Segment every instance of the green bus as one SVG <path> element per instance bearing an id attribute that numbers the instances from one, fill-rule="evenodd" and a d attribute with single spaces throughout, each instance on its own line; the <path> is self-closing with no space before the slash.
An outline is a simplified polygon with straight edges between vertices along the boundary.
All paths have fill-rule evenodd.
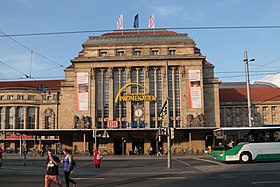
<path id="1" fill-rule="evenodd" d="M 249 163 L 253 161 L 269 160 L 273 160 L 280 159 L 280 125 L 262 125 L 264 126 L 246 127 L 227 127 L 221 128 L 214 130 L 213 144 L 212 149 L 212 155 L 215 160 L 224 161 L 239 161 L 242 163 Z"/>

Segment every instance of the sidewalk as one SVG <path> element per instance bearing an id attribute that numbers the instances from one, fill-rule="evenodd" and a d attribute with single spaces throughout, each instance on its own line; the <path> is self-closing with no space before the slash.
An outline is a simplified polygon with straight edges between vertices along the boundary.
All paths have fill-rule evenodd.
<path id="1" fill-rule="evenodd" d="M 161 156 L 151 155 L 153 156 L 145 155 L 123 155 L 125 156 L 119 155 L 104 155 L 104 160 L 119 160 L 144 159 L 167 159 L 167 155 Z M 199 154 L 172 154 L 171 157 L 174 158 L 191 158 L 196 157 L 194 158 L 201 157 L 199 158 L 206 157 L 211 157 L 211 155 L 209 155 L 203 154 L 205 155 Z M 20 159 L 24 159 L 24 158 L 23 154 L 21 157 L 19 154 L 10 154 L 4 153 L 3 155 L 3 159 L 11 160 Z M 37 155 L 39 156 L 34 156 L 30 154 L 29 153 L 26 157 L 27 160 L 45 160 L 47 157 L 47 155 L 44 155 L 44 157 Z M 74 158 L 77 160 L 93 160 L 93 156 L 74 155 Z M 56 156 L 63 157 L 62 153 L 61 155 L 58 155 Z"/>

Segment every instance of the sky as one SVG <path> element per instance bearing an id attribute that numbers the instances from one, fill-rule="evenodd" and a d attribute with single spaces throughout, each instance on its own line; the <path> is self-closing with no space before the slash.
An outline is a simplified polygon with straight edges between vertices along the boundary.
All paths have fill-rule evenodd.
<path id="1" fill-rule="evenodd" d="M 97 36 L 117 29 L 116 21 L 119 15 L 123 14 L 124 22 L 124 29 L 133 29 L 133 20 L 135 15 L 139 13 L 139 29 L 147 29 L 149 16 L 155 15 L 155 28 L 163 28 L 180 33 L 188 34 L 196 43 L 197 47 L 201 49 L 202 55 L 215 66 L 215 75 L 221 82 L 246 82 L 245 74 L 244 51 L 248 52 L 248 59 L 255 59 L 255 62 L 249 62 L 250 81 L 268 81 L 280 86 L 280 55 L 279 51 L 280 35 L 280 0 L 195 0 L 140 0 L 136 1 L 126 0 L 47 0 L 11 0 L 1 2 L 0 11 L 0 81 L 20 80 L 64 79 L 64 69 L 71 64 L 70 60 L 75 58 L 82 49 L 82 44 L 91 36 Z M 258 26 L 279 26 L 274 28 L 256 28 L 239 29 L 235 27 L 255 27 Z M 17 36 L 23 34 L 38 34 L 40 35 Z M 221 27 L 234 27 L 236 28 L 221 29 Z M 59 34 L 41 34 L 42 33 L 61 33 Z M 213 29 L 213 27 L 220 27 L 220 29 Z M 79 32 L 70 34 L 66 32 Z"/>

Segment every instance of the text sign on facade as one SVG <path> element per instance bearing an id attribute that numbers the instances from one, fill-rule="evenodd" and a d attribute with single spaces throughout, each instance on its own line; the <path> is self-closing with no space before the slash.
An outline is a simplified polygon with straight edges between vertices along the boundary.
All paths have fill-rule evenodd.
<path id="1" fill-rule="evenodd" d="M 118 121 L 108 121 L 107 126 L 107 128 L 118 128 Z"/>

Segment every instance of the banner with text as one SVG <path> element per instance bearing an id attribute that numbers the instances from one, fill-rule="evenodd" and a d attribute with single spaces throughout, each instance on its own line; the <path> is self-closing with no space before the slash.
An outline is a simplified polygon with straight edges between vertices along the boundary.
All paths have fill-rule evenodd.
<path id="1" fill-rule="evenodd" d="M 76 76 L 76 110 L 88 110 L 88 73 L 77 73 Z"/>
<path id="2" fill-rule="evenodd" d="M 201 83 L 200 70 L 188 70 L 189 80 L 189 99 L 189 107 L 192 108 L 201 108 Z"/>

